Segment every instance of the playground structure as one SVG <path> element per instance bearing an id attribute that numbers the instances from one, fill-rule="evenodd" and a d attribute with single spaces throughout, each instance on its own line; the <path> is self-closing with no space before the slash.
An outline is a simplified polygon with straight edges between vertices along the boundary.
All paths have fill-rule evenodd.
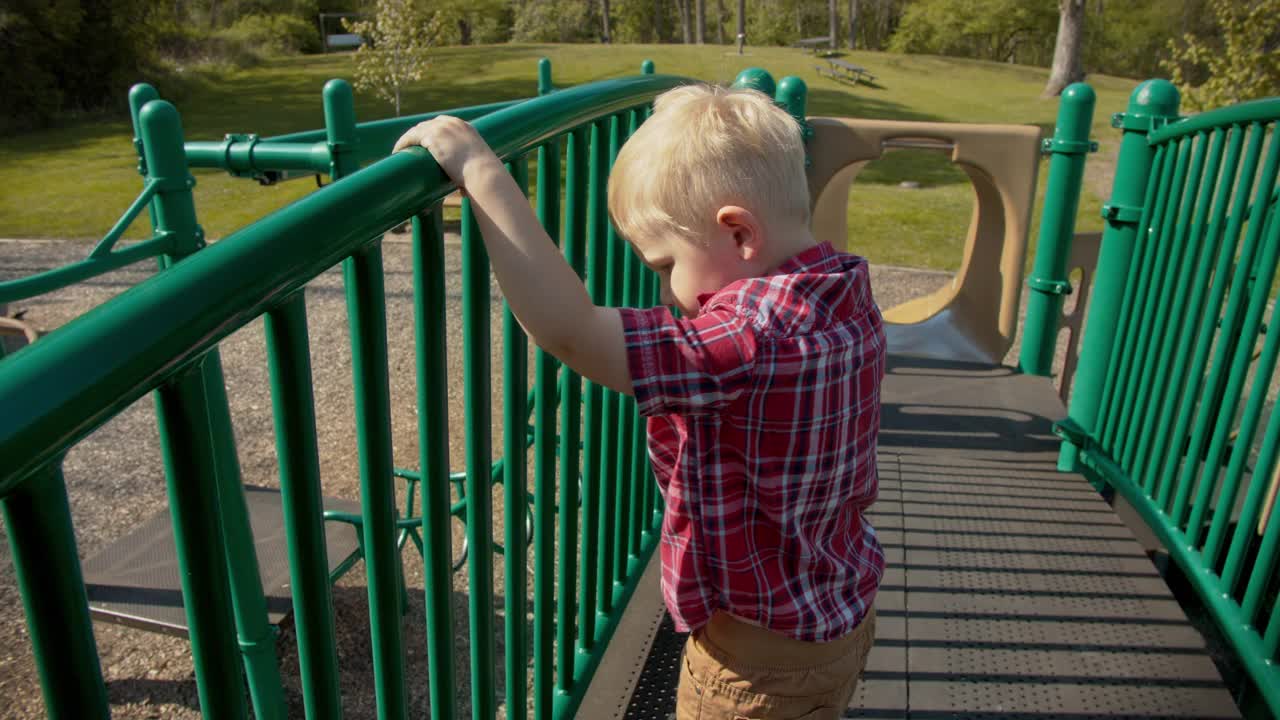
<path id="1" fill-rule="evenodd" d="M 504 547 L 534 546 L 533 632 L 511 620 L 504 629 L 507 716 L 573 717 L 626 614 L 655 546 L 662 502 L 646 471 L 641 425 L 629 400 L 580 380 L 537 352 L 532 392 L 524 387 L 524 340 L 508 312 L 503 330 L 504 409 L 502 459 L 491 460 L 489 274 L 473 218 L 462 208 L 467 471 L 451 473 L 447 456 L 440 200 L 452 189 L 425 152 L 413 151 L 382 160 L 397 135 L 424 116 L 356 125 L 347 85 L 337 80 L 325 88 L 326 130 L 267 139 L 231 135 L 221 142 L 183 142 L 176 111 L 144 86 L 130 93 L 145 181 L 143 194 L 84 263 L 0 287 L 0 301 L 36 294 L 154 254 L 167 256 L 158 275 L 0 364 L 0 406 L 25 408 L 0 419 L 0 490 L 50 717 L 103 717 L 107 708 L 58 459 L 64 449 L 153 388 L 159 405 L 184 609 L 205 714 L 244 717 L 240 668 L 246 669 L 256 717 L 283 717 L 275 658 L 229 423 L 216 342 L 265 314 L 281 465 L 280 494 L 307 717 L 334 717 L 339 707 L 329 594 L 332 566 L 320 495 L 306 330 L 304 285 L 325 269 L 344 263 L 357 394 L 362 492 L 359 509 L 341 518 L 355 527 L 367 573 L 379 716 L 404 717 L 399 552 L 406 538 L 420 541 L 426 572 L 431 705 L 435 717 L 451 717 L 454 696 L 448 517 L 466 517 L 471 607 L 472 716 L 492 717 L 495 706 L 489 484 L 504 486 Z M 1257 430 L 1280 343 L 1263 322 L 1280 247 L 1274 190 L 1280 142 L 1266 139 L 1280 112 L 1277 99 L 1179 120 L 1173 88 L 1157 82 L 1142 85 L 1119 123 L 1125 133 L 1070 414 L 1056 429 L 1064 439 L 1061 466 L 1117 491 L 1142 514 L 1210 607 L 1267 707 L 1280 708 L 1275 564 L 1280 521 L 1264 517 L 1280 433 L 1280 414 L 1273 413 L 1245 488 L 1250 442 Z M 804 83 L 790 77 L 777 84 L 757 70 L 738 81 L 774 96 L 807 128 L 816 234 L 842 245 L 848 188 L 860 166 L 887 150 L 912 146 L 948 152 L 975 183 L 975 208 L 961 270 L 953 283 L 933 295 L 887 311 L 893 360 L 885 403 L 1021 412 L 1043 420 L 1062 417 L 1043 397 L 1067 282 L 1075 212 L 1093 108 L 1092 91 L 1078 85 L 1066 93 L 1057 133 L 1042 145 L 1036 128 L 807 118 Z M 537 211 L 599 303 L 646 304 L 656 301 L 656 283 L 609 229 L 603 195 L 609 164 L 656 94 L 684 80 L 651 74 L 554 92 L 544 64 L 538 98 L 462 110 L 527 187 L 529 158 L 537 158 Z M 391 467 L 380 234 L 412 216 L 421 462 L 416 471 Z M 325 172 L 339 181 L 205 249 L 191 201 L 188 167 L 217 167 L 266 182 Z M 999 365 L 1015 336 L 1039 151 L 1053 157 L 1018 374 Z M 911 421 L 887 411 L 885 448 L 924 467 L 927 443 L 894 443 Z M 506 554 L 506 618 L 524 618 L 527 575 Z M 152 239 L 113 253 L 112 245 L 145 207 L 156 231 Z M 422 514 L 396 508 L 396 476 L 409 479 Z M 983 469 L 992 458 L 966 446 L 954 454 Z M 530 509 L 524 463 L 531 448 L 534 470 Z M 1180 382 L 1192 390 L 1180 399 L 1158 390 Z M 532 656 L 533 697 L 525 693 L 526 653 Z M 449 489 L 457 482 L 465 503 L 451 503 Z"/>

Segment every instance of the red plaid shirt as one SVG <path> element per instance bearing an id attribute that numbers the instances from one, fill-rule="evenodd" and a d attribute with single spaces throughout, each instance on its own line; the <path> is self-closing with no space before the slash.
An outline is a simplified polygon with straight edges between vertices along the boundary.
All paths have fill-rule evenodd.
<path id="1" fill-rule="evenodd" d="M 881 315 L 872 298 L 866 260 L 836 252 L 825 242 L 790 258 L 773 275 L 737 281 L 704 299 L 697 319 L 677 319 L 664 307 L 622 310 L 629 363 L 640 413 L 647 416 L 651 462 L 666 502 L 660 548 L 663 596 L 679 630 L 696 629 L 720 609 L 802 641 L 830 641 L 854 629 L 871 606 L 885 566 L 882 549 L 864 514 L 879 492 L 876 453 L 885 347 Z"/>

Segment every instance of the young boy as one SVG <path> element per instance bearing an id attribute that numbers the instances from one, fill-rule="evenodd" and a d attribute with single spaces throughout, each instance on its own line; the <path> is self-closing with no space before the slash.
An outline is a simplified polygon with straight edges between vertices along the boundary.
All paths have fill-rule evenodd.
<path id="1" fill-rule="evenodd" d="M 607 195 L 614 225 L 648 267 L 661 277 L 662 303 L 680 308 L 622 309 L 596 306 L 532 213 L 529 204 L 498 159 L 468 123 L 443 117 L 416 126 L 395 147 L 424 146 L 472 200 L 495 274 L 510 307 L 536 343 L 594 382 L 636 397 L 639 411 L 648 418 L 649 452 L 666 504 L 660 547 L 663 596 L 678 630 L 690 630 L 678 690 L 678 719 L 837 718 L 849 704 L 873 640 L 875 596 L 885 561 L 865 512 L 878 495 L 876 452 L 884 355 L 882 320 L 871 294 L 866 261 L 816 242 L 809 229 L 809 202 L 800 129 L 794 119 L 759 92 L 687 85 L 657 97 L 652 115 L 622 148 L 612 171 Z"/>

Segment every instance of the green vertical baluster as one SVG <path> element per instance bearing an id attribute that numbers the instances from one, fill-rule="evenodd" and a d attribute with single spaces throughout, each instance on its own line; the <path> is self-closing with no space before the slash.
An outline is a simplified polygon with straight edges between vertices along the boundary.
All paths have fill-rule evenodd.
<path id="1" fill-rule="evenodd" d="M 1160 508 L 1169 510 L 1171 522 L 1177 525 L 1181 519 L 1181 510 L 1172 511 L 1169 501 L 1182 506 L 1190 487 L 1175 480 L 1182 457 L 1181 443 L 1187 438 L 1193 410 L 1205 376 L 1205 368 L 1227 286 L 1229 270 L 1235 256 L 1235 236 L 1225 237 L 1221 232 L 1230 205 L 1245 134 L 1241 128 L 1235 128 L 1230 134 L 1227 155 L 1218 185 L 1212 219 L 1204 237 L 1208 239 L 1202 252 L 1203 266 L 1207 266 L 1211 246 L 1218 255 L 1207 299 L 1199 295 L 1183 322 L 1189 339 L 1194 339 L 1195 347 L 1185 373 L 1185 379 L 1177 406 L 1176 419 L 1170 432 L 1161 434 L 1173 443 L 1167 453 L 1159 451 L 1154 456 L 1163 459 L 1152 471 L 1165 477 L 1158 504 Z M 1189 353 L 1181 352 L 1182 359 Z M 1207 279 L 1201 279 L 1201 287 Z"/>
<path id="2" fill-rule="evenodd" d="M 1112 451 L 1124 385 L 1127 378 L 1137 334 L 1135 330 L 1137 315 L 1132 312 L 1124 312 L 1118 319 L 1117 331 L 1113 343 L 1116 348 L 1109 361 L 1102 392 L 1102 401 L 1094 434 L 1108 452 Z M 1139 279 L 1154 253 L 1154 246 L 1149 232 L 1141 232 L 1134 237 L 1136 244 L 1124 283 L 1123 307 L 1133 308 L 1139 300 Z M 1139 227 L 1148 227 L 1156 201 L 1156 193 L 1160 183 L 1149 183 L 1142 205 Z M 1156 150 L 1152 163 L 1153 176 L 1160 175 L 1169 156 L 1167 145 Z"/>
<path id="3" fill-rule="evenodd" d="M 1184 140 L 1185 145 L 1194 151 L 1175 225 L 1165 233 L 1170 246 L 1170 258 L 1157 305 L 1151 349 L 1146 373 L 1153 375 L 1141 414 L 1135 420 L 1130 432 L 1137 435 L 1131 439 L 1132 459 L 1126 464 L 1132 477 L 1150 494 L 1153 490 L 1150 474 L 1146 472 L 1153 433 L 1139 428 L 1150 428 L 1153 416 L 1159 413 L 1169 395 L 1166 384 L 1176 353 L 1177 345 L 1172 344 L 1177 334 L 1177 325 L 1171 323 L 1175 315 L 1185 313 L 1191 272 L 1196 269 L 1190 265 L 1196 241 L 1188 241 L 1192 211 L 1196 209 L 1209 144 L 1206 136 L 1198 134 Z"/>
<path id="4" fill-rule="evenodd" d="M 400 621 L 401 566 L 396 541 L 396 512 L 393 479 L 383 265 L 380 244 L 375 244 L 344 260 L 343 267 L 351 340 L 365 558 L 370 609 L 371 639 L 378 718 L 384 720 L 406 716 L 406 697 L 403 673 L 404 655 Z M 332 177 L 336 181 L 359 170 L 353 150 L 357 139 L 351 86 L 343 80 L 329 80 L 323 91 L 326 132 L 332 158 Z"/>
<path id="5" fill-rule="evenodd" d="M 1250 369 L 1251 359 L 1269 299 L 1269 293 L 1280 256 L 1280 233 L 1273 232 L 1264 242 L 1262 237 L 1270 198 L 1280 164 L 1280 142 L 1273 141 L 1255 193 L 1245 246 L 1261 244 L 1262 252 L 1257 268 L 1240 269 L 1240 275 L 1250 274 L 1255 278 L 1241 333 L 1237 338 L 1231 338 L 1237 345 L 1223 403 L 1202 479 L 1202 485 L 1214 484 L 1220 459 L 1235 419 L 1235 411 Z M 1259 414 L 1265 401 L 1280 339 L 1280 332 L 1271 332 L 1268 337 L 1256 368 L 1254 391 L 1245 408 L 1203 553 L 1207 565 L 1215 566 L 1221 541 L 1234 508 L 1239 478 L 1249 454 Z M 1188 538 L 1194 544 L 1200 536 L 1201 527 L 1195 522 L 1188 530 Z M 1193 520 L 1203 515 L 1193 513 Z"/>
<path id="6" fill-rule="evenodd" d="M 425 592 L 426 633 L 431 715 L 438 720 L 452 720 L 455 716 L 455 682 L 452 554 L 447 362 L 446 357 L 445 264 L 441 205 L 437 204 L 427 212 L 413 218 L 413 280 L 419 447 L 419 460 L 422 471 L 421 496 Z"/>
<path id="7" fill-rule="evenodd" d="M 584 413 L 583 484 L 582 506 L 584 515 L 582 531 L 583 538 L 579 608 L 579 647 L 588 652 L 595 646 L 595 618 L 598 607 L 597 590 L 599 548 L 599 538 L 601 515 L 599 504 L 604 482 L 600 475 L 602 433 L 600 429 L 601 421 L 602 387 L 587 381 Z M 608 148 L 606 127 L 601 120 L 591 124 L 591 143 L 589 166 L 587 222 L 589 250 L 587 280 L 592 299 L 598 304 L 604 303 L 606 289 L 605 198 L 604 191 Z"/>
<path id="8" fill-rule="evenodd" d="M 1183 138 L 1176 146 L 1176 160 L 1171 178 L 1166 174 L 1161 180 L 1162 185 L 1168 182 L 1168 188 L 1157 207 L 1149 233 L 1155 250 L 1155 261 L 1143 272 L 1146 294 L 1140 305 L 1132 310 L 1138 318 L 1138 338 L 1126 406 L 1122 414 L 1117 436 L 1123 450 L 1120 454 L 1113 453 L 1125 468 L 1131 468 L 1136 449 L 1138 428 L 1135 420 L 1140 417 L 1147 401 L 1152 395 L 1152 366 L 1160 359 L 1153 357 L 1154 344 L 1157 340 L 1160 309 L 1168 304 L 1166 281 L 1169 275 L 1176 231 L 1174 220 L 1179 209 L 1184 192 L 1188 166 L 1193 142 L 1191 138 Z"/>
<path id="9" fill-rule="evenodd" d="M 1124 442 L 1144 370 L 1140 361 L 1148 337 L 1149 319 L 1155 309 L 1148 310 L 1156 301 L 1152 296 L 1155 285 L 1154 278 L 1159 273 L 1160 259 L 1165 253 L 1162 233 L 1164 212 L 1173 189 L 1175 177 L 1185 169 L 1175 146 L 1158 149 L 1152 172 L 1154 192 L 1144 204 L 1140 223 L 1142 237 L 1136 263 L 1131 264 L 1129 285 L 1133 290 L 1126 307 L 1125 336 L 1106 435 L 1112 456 L 1119 458 L 1125 450 Z"/>
<path id="10" fill-rule="evenodd" d="M 1273 508 L 1263 535 L 1241 606 L 1241 616 L 1248 622 L 1252 622 L 1257 615 L 1264 597 L 1264 592 L 1269 586 L 1280 550 L 1280 512 Z M 1272 616 L 1267 626 L 1264 644 L 1271 645 L 1265 656 L 1274 658 L 1276 649 L 1275 639 L 1280 629 L 1277 613 L 1280 608 L 1280 602 L 1274 602 Z M 1252 524 L 1247 531 L 1253 532 Z"/>
<path id="11" fill-rule="evenodd" d="M 76 545 L 65 482 L 59 465 L 50 465 L 31 476 L 0 501 L 12 555 L 12 561 L 43 694 L 45 710 L 51 720 L 109 719 L 110 711 L 96 647 Z"/>
<path id="12" fill-rule="evenodd" d="M 642 471 L 644 448 L 644 422 L 637 414 L 637 406 L 634 397 L 626 397 L 625 402 L 623 440 L 629 447 L 629 464 L 623 469 L 628 477 L 630 493 L 628 502 L 630 535 L 628 539 L 628 551 L 630 555 L 639 555 L 642 549 L 641 534 L 645 527 L 644 504 L 644 494 L 647 489 L 646 477 Z M 624 292 L 628 307 L 642 307 L 641 263 L 636 253 L 628 248 L 624 255 L 626 262 L 626 271 Z M 628 136 L 634 134 L 642 120 L 642 109 L 637 108 L 628 113 L 629 121 Z"/>
<path id="13" fill-rule="evenodd" d="M 1212 364 L 1206 377 L 1196 418 L 1181 475 L 1172 520 L 1179 523 L 1199 467 L 1206 440 L 1217 416 L 1230 413 L 1215 400 L 1221 396 L 1234 411 L 1234 402 L 1220 394 L 1228 377 L 1223 373 L 1237 344 L 1230 341 L 1219 341 L 1214 352 Z M 1231 287 L 1221 327 L 1222 337 L 1232 339 L 1237 337 L 1248 283 L 1249 271 L 1254 259 L 1257 235 L 1251 234 L 1255 242 L 1249 243 L 1247 238 L 1234 262 L 1239 272 L 1231 273 Z M 1263 127 L 1254 125 L 1249 150 L 1246 156 L 1226 233 L 1234 249 L 1234 240 L 1240 233 L 1261 150 Z M 1218 458 L 1212 452 L 1213 440 L 1203 463 L 1205 467 L 1192 509 L 1191 520 L 1187 527 L 1188 538 L 1194 546 L 1200 537 L 1198 526 L 1208 503 L 1215 482 L 1206 478 L 1216 479 Z"/>
<path id="14" fill-rule="evenodd" d="M 220 527 L 228 573 L 231 605 L 240 649 L 256 716 L 264 718 L 283 718 L 286 712 L 274 644 L 274 634 L 267 621 L 266 605 L 241 479 L 219 353 L 214 349 L 201 364 L 214 457 L 215 487 L 218 499 L 214 514 Z M 197 222 L 191 189 L 195 183 L 187 171 L 180 118 L 175 108 L 165 101 L 150 101 L 138 113 L 139 131 L 143 141 L 144 161 L 151 180 L 161 186 L 150 207 L 155 231 L 171 233 L 173 240 L 165 263 L 175 263 L 204 247 L 203 232 Z M 146 97 L 146 89 L 141 87 L 136 95 Z"/>
<path id="15" fill-rule="evenodd" d="M 1089 137 L 1096 97 L 1091 87 L 1083 83 L 1075 83 L 1063 90 L 1053 139 L 1045 142 L 1051 158 L 1034 267 L 1028 284 L 1030 289 L 1019 365 L 1025 373 L 1048 376 L 1051 372 L 1058 335 L 1064 291 L 1069 289 L 1066 265 L 1072 242 L 1085 163 L 1090 146 Z"/>
<path id="16" fill-rule="evenodd" d="M 1256 464 L 1253 469 L 1249 491 L 1240 513 L 1220 578 L 1220 591 L 1228 596 L 1234 594 L 1245 558 L 1253 539 L 1261 510 L 1261 502 L 1273 476 L 1280 442 L 1280 403 L 1273 407 L 1270 418 L 1264 433 L 1264 439 Z M 1245 614 L 1246 619 L 1251 619 L 1251 614 Z M 1255 575 L 1258 567 L 1255 560 Z"/>
<path id="17" fill-rule="evenodd" d="M 1204 229 L 1211 207 L 1221 165 L 1225 134 L 1220 129 L 1212 134 L 1204 179 L 1196 205 L 1196 211 L 1188 236 L 1192 241 L 1187 243 L 1183 275 L 1178 282 L 1179 292 L 1173 307 L 1187 309 L 1179 313 L 1181 320 L 1174 319 L 1173 331 L 1167 335 L 1160 357 L 1173 357 L 1173 366 L 1170 374 L 1160 376 L 1156 387 L 1187 387 L 1186 367 L 1190 354 L 1184 350 L 1190 345 L 1190 335 L 1209 284 L 1207 270 L 1220 238 L 1206 235 Z M 1167 460 L 1166 452 L 1172 435 L 1167 429 L 1172 428 L 1176 397 L 1171 393 L 1163 393 L 1160 401 L 1158 412 L 1144 423 L 1149 427 L 1165 428 L 1166 432 L 1150 433 L 1155 445 L 1149 449 L 1149 440 L 1145 436 L 1139 452 L 1144 461 L 1143 476 L 1133 476 L 1148 489 L 1160 508 L 1165 508 L 1172 483 L 1162 470 Z M 1191 290 L 1189 297 L 1184 291 L 1188 286 Z"/>
<path id="18" fill-rule="evenodd" d="M 528 640 L 525 627 L 527 592 L 526 530 L 527 494 L 527 338 L 508 305 L 504 300 L 503 325 L 503 396 L 504 407 L 503 430 L 504 546 L 505 638 L 504 657 L 507 718 L 515 720 L 527 717 L 527 656 Z M 519 158 L 508 166 L 518 185 L 527 193 L 528 177 L 527 160 Z"/>
<path id="19" fill-rule="evenodd" d="M 580 377 L 565 365 L 561 373 L 560 405 L 561 409 L 561 428 L 559 442 L 559 500 L 560 526 L 557 603 L 557 691 L 553 711 L 567 702 L 575 674 L 575 631 L 574 618 L 578 596 L 576 589 L 579 527 L 578 522 L 580 467 L 580 444 L 582 385 Z M 580 277 L 584 274 L 586 247 L 587 196 L 589 137 L 586 128 L 578 128 L 569 134 L 566 161 L 566 223 L 563 245 L 566 257 Z M 585 625 L 582 634 L 589 633 Z"/>
<path id="20" fill-rule="evenodd" d="M 631 488 L 634 482 L 630 472 L 632 446 L 630 441 L 631 425 L 629 421 L 634 412 L 631 398 L 614 392 L 616 411 L 610 433 L 614 436 L 613 469 L 617 490 L 616 495 L 613 569 L 613 582 L 620 587 L 627 577 L 629 548 L 631 532 L 630 511 Z M 629 259 L 633 254 L 610 223 L 609 241 L 611 253 L 616 256 L 611 268 L 616 274 L 611 286 L 611 304 L 620 307 L 630 305 Z M 610 166 L 614 163 L 621 147 L 626 141 L 632 129 L 632 113 L 628 111 L 614 116 L 611 128 Z"/>
<path id="21" fill-rule="evenodd" d="M 1069 418 L 1086 433 L 1092 433 L 1097 425 L 1103 387 L 1110 362 L 1117 321 L 1123 309 L 1120 304 L 1124 292 L 1134 240 L 1138 231 L 1137 220 L 1127 208 L 1136 205 L 1145 198 L 1153 151 L 1147 141 L 1149 130 L 1135 124 L 1127 128 L 1122 139 L 1106 231 L 1104 235 L 1091 299 L 1089 316 L 1069 409 Z M 1136 120 L 1139 115 L 1163 119 L 1177 116 L 1178 91 L 1167 81 L 1155 80 L 1141 83 L 1131 95 L 1127 114 Z M 1058 464 L 1061 470 L 1078 471 L 1078 447 L 1068 441 L 1063 445 Z"/>
<path id="22" fill-rule="evenodd" d="M 470 200 L 464 198 L 462 206 L 462 291 L 464 386 L 466 438 L 466 533 L 469 550 L 467 560 L 470 593 L 469 600 L 473 718 L 495 718 L 494 688 L 493 579 L 492 554 L 491 440 L 490 280 L 488 260 Z"/>
<path id="23" fill-rule="evenodd" d="M 231 602 L 226 556 L 217 512 L 218 494 L 215 472 L 216 455 L 209 418 L 203 373 L 198 363 L 162 386 L 156 394 L 158 415 L 176 550 L 201 711 L 205 716 L 217 718 L 247 718 Z M 163 222 L 164 210 L 158 212 Z"/>
<path id="24" fill-rule="evenodd" d="M 304 706 L 307 718 L 338 718 L 342 716 L 326 541 L 325 537 L 308 334 L 304 294 L 299 292 L 266 315 L 264 327 L 266 336 L 284 522 L 288 545 L 290 577 Z"/>
<path id="25" fill-rule="evenodd" d="M 622 496 L 619 492 L 619 449 L 617 440 L 619 396 L 616 392 L 602 388 L 602 404 L 599 432 L 601 440 L 599 472 L 601 492 L 601 517 L 599 531 L 599 557 L 597 603 L 600 613 L 606 615 L 613 611 L 613 592 L 617 560 L 618 509 Z M 601 213 L 603 217 L 604 294 L 596 300 L 598 304 L 617 306 L 621 298 L 620 266 L 623 254 L 620 241 L 606 213 Z M 601 185 L 607 185 L 607 176 L 620 146 L 619 116 L 615 115 L 606 120 L 608 131 L 607 162 L 601 178 Z"/>
<path id="26" fill-rule="evenodd" d="M 533 615 L 534 715 L 537 720 L 550 720 L 552 710 L 554 629 L 554 592 L 555 566 L 554 557 L 556 417 L 556 360 L 539 347 L 534 354 L 535 408 L 534 471 L 534 586 Z M 554 139 L 538 148 L 537 195 L 537 213 L 540 222 L 554 242 L 558 240 L 560 220 L 560 161 L 558 140 Z"/>

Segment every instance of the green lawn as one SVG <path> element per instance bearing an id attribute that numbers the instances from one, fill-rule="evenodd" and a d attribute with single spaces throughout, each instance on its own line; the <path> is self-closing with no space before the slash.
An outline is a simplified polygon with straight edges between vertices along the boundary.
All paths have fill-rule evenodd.
<path id="1" fill-rule="evenodd" d="M 868 68 L 877 76 L 876 87 L 845 85 L 817 75 L 812 57 L 792 49 L 756 48 L 743 58 L 719 46 L 506 45 L 436 50 L 428 79 L 408 90 L 405 112 L 423 112 L 533 95 L 538 57 L 551 58 L 556 85 L 578 84 L 637 72 L 642 59 L 652 58 L 662 72 L 727 83 L 745 66 L 760 65 L 779 77 L 795 73 L 809 84 L 809 114 L 894 119 L 1026 123 L 1052 128 L 1058 102 L 1039 98 L 1047 70 L 947 58 L 856 52 L 845 58 Z M 0 140 L 0 237 L 101 237 L 130 203 L 140 187 L 127 113 Z M 878 263 L 947 269 L 957 268 L 972 201 L 967 179 L 938 155 L 906 151 L 869 166 L 855 183 L 851 205 L 852 247 Z M 322 127 L 320 91 L 327 78 L 352 76 L 350 55 L 286 57 L 254 68 L 190 78 L 176 99 L 188 139 L 219 139 L 227 132 L 253 132 L 265 135 Z M 268 187 L 219 173 L 199 171 L 195 202 L 208 236 L 218 238 L 314 189 L 312 181 L 299 180 Z M 1134 82 L 1126 79 L 1091 77 L 1099 98 L 1094 134 L 1112 148 L 1115 134 L 1106 121 L 1110 113 L 1122 109 Z M 389 116 L 389 106 L 370 95 L 357 94 L 357 117 L 363 121 Z M 1097 195 L 1086 187 L 1080 222 L 1081 229 L 1099 228 Z M 899 189 L 901 180 L 919 181 L 921 189 Z M 145 220 L 129 236 L 144 236 Z M 1111 162 L 1106 151 L 1092 161 Z"/>

